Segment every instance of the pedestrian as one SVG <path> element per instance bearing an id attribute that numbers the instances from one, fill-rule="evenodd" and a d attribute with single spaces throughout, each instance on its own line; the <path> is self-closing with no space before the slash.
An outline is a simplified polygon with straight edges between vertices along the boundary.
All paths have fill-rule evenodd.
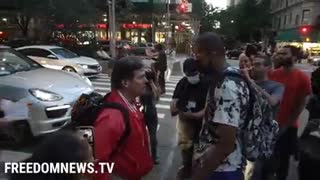
<path id="1" fill-rule="evenodd" d="M 264 55 L 258 55 L 254 57 L 252 64 L 251 72 L 244 73 L 250 83 L 252 87 L 256 88 L 261 94 L 261 95 L 265 96 L 269 103 L 272 107 L 273 120 L 275 120 L 278 109 L 281 102 L 284 91 L 284 86 L 278 82 L 272 81 L 268 79 L 268 74 L 272 68 L 272 61 L 268 56 Z M 245 176 L 246 174 L 245 179 L 250 180 L 268 180 L 274 171 L 273 170 L 274 164 L 272 164 L 272 158 L 265 158 L 265 157 L 254 161 L 256 162 L 248 161 L 247 164 Z"/>
<path id="2" fill-rule="evenodd" d="M 239 60 L 239 68 L 242 69 L 247 69 L 251 68 L 251 61 L 248 56 L 244 53 L 242 53 L 241 55 L 240 53 Z"/>
<path id="3" fill-rule="evenodd" d="M 119 45 L 121 46 L 118 46 L 116 50 L 117 50 L 117 54 L 116 57 L 113 57 L 109 60 L 108 65 L 108 73 L 109 77 L 111 77 L 113 70 L 114 65 L 116 61 L 120 60 L 120 59 L 128 56 L 128 52 L 127 51 L 124 47 L 125 46 Z"/>
<path id="4" fill-rule="evenodd" d="M 283 84 L 285 88 L 283 99 L 281 103 L 279 112 L 277 115 L 277 120 L 279 124 L 280 130 L 278 139 L 275 150 L 276 154 L 279 159 L 279 167 L 276 173 L 277 177 L 277 180 L 286 180 L 288 173 L 290 156 L 296 153 L 298 121 L 300 115 L 304 109 L 306 105 L 308 97 L 311 93 L 311 83 L 309 78 L 303 72 L 299 70 L 295 67 L 295 63 L 298 57 L 298 49 L 293 46 L 288 45 L 281 48 L 277 53 L 279 57 L 279 62 L 282 67 L 272 71 L 269 75 L 269 79 Z"/>
<path id="5" fill-rule="evenodd" d="M 35 163 L 74 163 L 93 162 L 92 154 L 91 149 L 87 141 L 83 140 L 73 133 L 68 131 L 63 131 L 48 136 L 34 151 L 31 157 L 25 160 L 24 162 Z M 80 180 L 84 178 L 84 174 L 62 173 L 41 173 L 23 174 L 14 174 L 10 175 L 10 180 L 24 180 L 28 179 L 37 180 Z"/>
<path id="6" fill-rule="evenodd" d="M 169 44 L 168 50 L 166 51 L 168 63 L 168 67 L 166 73 L 166 81 L 168 81 L 171 75 L 173 66 L 175 62 L 176 58 L 176 45 L 173 39 Z"/>
<path id="7" fill-rule="evenodd" d="M 277 69 L 281 67 L 281 65 L 279 61 L 279 55 L 278 57 L 277 53 L 274 53 L 273 57 L 272 55 L 273 69 Z"/>
<path id="8" fill-rule="evenodd" d="M 104 99 L 108 103 L 116 103 L 121 105 L 129 112 L 129 124 L 125 123 L 124 118 L 120 111 L 112 109 L 104 109 L 97 118 L 94 123 L 95 147 L 95 158 L 102 162 L 107 162 L 111 161 L 115 163 L 114 171 L 114 175 L 126 179 L 135 180 L 139 180 L 151 171 L 153 162 L 150 154 L 148 134 L 146 128 L 146 126 L 142 112 L 139 111 L 139 107 L 137 105 L 136 98 L 142 96 L 145 92 L 147 80 L 145 76 L 145 69 L 141 59 L 137 57 L 125 57 L 115 62 L 111 79 L 112 92 Z M 119 141 L 125 132 L 126 126 L 130 126 L 130 133 L 120 147 L 118 145 Z M 109 179 L 109 177 L 100 174 L 93 179 Z"/>
<path id="9" fill-rule="evenodd" d="M 312 96 L 307 106 L 307 110 L 309 111 L 309 119 L 300 139 L 299 146 L 300 153 L 299 172 L 299 180 L 313 180 L 320 179 L 320 175 L 318 171 L 320 166 L 320 113 L 319 115 L 320 107 L 320 68 L 318 68 L 311 74 L 312 92 Z"/>
<path id="10" fill-rule="evenodd" d="M 103 46 L 99 45 L 98 48 L 97 52 L 96 52 L 98 60 L 99 59 L 106 60 L 110 60 L 111 58 L 107 52 L 103 49 Z"/>
<path id="11" fill-rule="evenodd" d="M 207 92 L 209 84 L 202 77 L 197 69 L 196 61 L 192 58 L 188 58 L 190 59 L 185 60 L 183 66 L 183 71 L 185 75 L 178 83 L 176 87 L 172 98 L 171 109 L 171 113 L 174 115 L 179 114 L 179 118 L 177 126 L 178 134 L 178 144 L 181 151 L 183 165 L 179 170 L 177 175 L 178 179 L 185 179 L 191 177 L 192 167 L 192 162 L 194 147 L 194 145 L 198 142 L 199 134 L 202 124 L 202 119 L 204 115 L 204 111 Z"/>
<path id="12" fill-rule="evenodd" d="M 241 144 L 239 140 L 238 132 L 246 117 L 249 99 L 249 89 L 243 79 L 230 77 L 228 76 L 224 77 L 224 71 L 232 71 L 240 75 L 239 70 L 235 68 L 226 66 L 224 43 L 221 38 L 214 33 L 204 33 L 197 38 L 195 45 L 195 53 L 200 72 L 207 74 L 211 74 L 213 78 L 208 91 L 206 109 L 202 127 L 199 138 L 199 145 L 195 148 L 194 163 L 195 168 L 193 176 L 194 180 L 243 180 L 243 158 Z"/>
<path id="13" fill-rule="evenodd" d="M 157 137 L 158 119 L 156 106 L 157 100 L 160 95 L 159 89 L 156 85 L 156 73 L 154 69 L 155 68 L 149 67 L 147 68 L 146 69 L 146 77 L 148 81 L 146 86 L 146 90 L 144 94 L 141 96 L 140 101 L 144 108 L 143 107 L 144 116 L 149 133 L 150 136 L 151 150 L 152 157 L 154 164 L 159 164 L 159 162 L 157 156 Z"/>
<path id="14" fill-rule="evenodd" d="M 157 71 L 158 81 L 159 87 L 160 85 L 161 94 L 165 94 L 166 91 L 165 86 L 165 72 L 167 69 L 167 57 L 165 52 L 164 49 L 163 45 L 159 44 L 158 43 L 155 47 L 155 49 L 157 53 L 156 63 L 155 66 Z"/>

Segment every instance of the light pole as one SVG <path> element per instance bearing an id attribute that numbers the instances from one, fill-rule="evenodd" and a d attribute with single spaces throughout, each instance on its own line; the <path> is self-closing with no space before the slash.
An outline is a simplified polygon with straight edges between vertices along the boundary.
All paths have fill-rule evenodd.
<path id="1" fill-rule="evenodd" d="M 115 0 L 107 0 L 107 4 L 109 8 L 109 26 L 110 42 L 110 49 L 112 57 L 115 58 L 116 56 L 116 38 L 115 40 L 116 35 L 115 28 L 116 30 L 115 17 Z"/>

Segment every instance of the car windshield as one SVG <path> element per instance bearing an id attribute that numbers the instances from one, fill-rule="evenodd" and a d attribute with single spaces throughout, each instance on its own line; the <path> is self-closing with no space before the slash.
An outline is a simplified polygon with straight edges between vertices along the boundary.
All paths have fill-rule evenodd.
<path id="1" fill-rule="evenodd" d="M 29 58 L 12 49 L 6 48 L 0 48 L 0 76 L 3 76 L 12 74 L 18 72 L 25 71 L 29 71 L 35 69 L 43 67 L 37 63 Z"/>
<path id="2" fill-rule="evenodd" d="M 80 56 L 75 53 L 67 49 L 61 48 L 55 48 L 50 50 L 55 53 L 58 57 L 58 58 L 63 59 L 65 59 L 76 58 Z"/>

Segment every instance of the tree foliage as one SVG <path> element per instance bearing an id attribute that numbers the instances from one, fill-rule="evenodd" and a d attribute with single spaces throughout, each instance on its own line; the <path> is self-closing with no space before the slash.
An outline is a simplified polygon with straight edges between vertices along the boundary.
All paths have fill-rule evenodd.
<path id="1" fill-rule="evenodd" d="M 201 22 L 201 31 L 213 31 L 217 32 L 222 35 L 226 38 L 239 40 L 245 42 L 256 40 L 260 40 L 263 32 L 271 26 L 270 4 L 270 0 L 243 0 L 239 5 L 223 10 L 216 9 L 211 6 L 206 4 L 204 7 L 204 15 Z M 219 25 L 217 28 L 217 21 Z"/>

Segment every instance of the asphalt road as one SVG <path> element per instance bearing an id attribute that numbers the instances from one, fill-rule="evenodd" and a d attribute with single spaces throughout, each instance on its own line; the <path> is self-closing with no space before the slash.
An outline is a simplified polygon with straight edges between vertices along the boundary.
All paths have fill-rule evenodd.
<path id="1" fill-rule="evenodd" d="M 175 85 L 182 76 L 181 68 L 180 64 L 185 58 L 180 56 L 174 63 L 172 75 L 167 83 L 167 93 L 161 98 L 161 102 L 157 105 L 159 121 L 158 136 L 158 153 L 160 164 L 156 166 L 153 170 L 148 176 L 143 179 L 148 180 L 174 180 L 178 169 L 180 165 L 181 161 L 181 157 L 179 151 L 177 147 L 176 118 L 171 118 L 171 115 L 169 113 L 169 106 L 171 98 Z M 0 161 L 4 162 L 9 161 L 17 161 L 22 160 L 30 155 L 35 147 L 42 139 L 40 138 L 28 146 L 24 147 L 10 147 L 5 144 L 0 143 L 0 147 L 2 147 L 2 151 L 0 153 Z M 108 90 L 110 90 L 110 80 L 106 75 L 100 77 L 93 81 L 95 87 L 97 91 L 103 93 Z M 288 180 L 297 180 L 296 169 L 296 163 L 292 162 L 291 165 L 290 175 Z M 300 134 L 305 125 L 308 115 L 306 111 L 304 111 L 301 116 L 300 127 L 299 132 Z M 315 67 L 310 66 L 307 64 L 301 64 L 297 66 L 309 75 Z M 227 61 L 233 66 L 238 66 L 238 61 L 232 60 Z"/>

